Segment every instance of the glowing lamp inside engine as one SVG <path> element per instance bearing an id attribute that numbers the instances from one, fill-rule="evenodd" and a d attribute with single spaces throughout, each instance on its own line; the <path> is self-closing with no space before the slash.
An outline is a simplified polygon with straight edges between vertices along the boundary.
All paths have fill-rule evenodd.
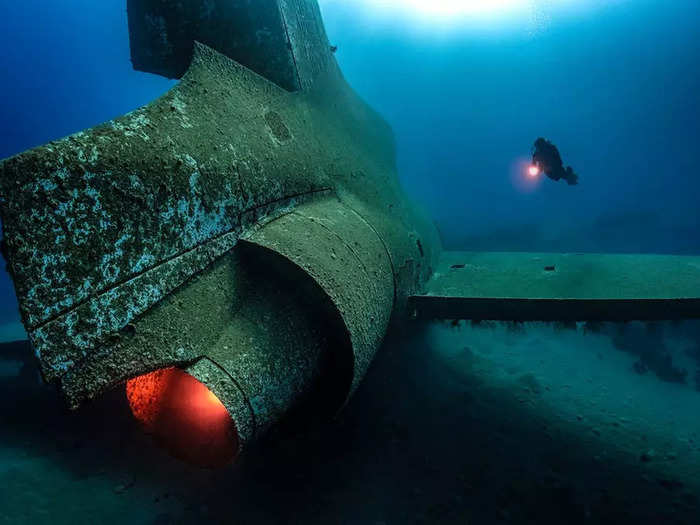
<path id="1" fill-rule="evenodd" d="M 218 467 L 226 465 L 235 458 L 239 447 L 238 437 L 234 423 L 222 402 L 202 383 L 192 376 L 177 368 L 168 368 L 155 371 L 129 380 L 126 384 L 126 394 L 132 413 L 158 443 L 175 456 L 196 465 L 206 467 Z"/>
<path id="2" fill-rule="evenodd" d="M 528 167 L 528 175 L 533 178 L 538 176 L 540 173 L 540 168 L 536 165 L 533 164 Z"/>

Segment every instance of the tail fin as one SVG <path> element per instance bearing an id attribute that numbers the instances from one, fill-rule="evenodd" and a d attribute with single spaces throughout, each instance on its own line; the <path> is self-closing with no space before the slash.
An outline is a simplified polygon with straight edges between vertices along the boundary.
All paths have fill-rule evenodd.
<path id="1" fill-rule="evenodd" d="M 578 176 L 573 170 L 571 166 L 567 166 L 565 172 L 566 170 L 566 174 L 565 179 L 569 185 L 577 185 L 578 183 Z"/>
<path id="2" fill-rule="evenodd" d="M 335 61 L 324 27 L 317 0 L 258 0 L 242 2 L 227 0 L 127 0 L 132 63 L 135 69 L 179 79 L 187 70 L 191 61 L 194 41 L 198 41 L 229 57 L 289 91 L 307 90 L 318 75 L 334 65 Z"/>

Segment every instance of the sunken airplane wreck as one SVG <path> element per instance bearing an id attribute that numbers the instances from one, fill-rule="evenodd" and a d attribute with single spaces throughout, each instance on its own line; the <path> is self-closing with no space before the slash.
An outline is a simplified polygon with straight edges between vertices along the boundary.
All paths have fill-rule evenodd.
<path id="1" fill-rule="evenodd" d="M 329 417 L 341 409 L 362 378 L 388 329 L 415 318 L 527 320 L 585 320 L 674 319 L 700 316 L 700 259 L 682 257 L 443 253 L 432 221 L 408 200 L 398 184 L 392 129 L 345 83 L 326 35 L 316 0 L 211 1 L 128 0 L 132 61 L 136 69 L 182 79 L 176 87 L 151 104 L 120 118 L 6 160 L 0 167 L 0 186 L 5 256 L 14 282 L 23 320 L 46 382 L 55 383 L 73 409 L 124 382 L 132 412 L 178 456 L 202 465 L 224 464 L 277 422 Z"/>

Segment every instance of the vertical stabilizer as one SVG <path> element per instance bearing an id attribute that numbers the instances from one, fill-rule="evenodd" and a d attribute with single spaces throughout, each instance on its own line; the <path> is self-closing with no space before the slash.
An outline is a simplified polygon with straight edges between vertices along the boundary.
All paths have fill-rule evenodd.
<path id="1" fill-rule="evenodd" d="M 245 66 L 290 92 L 309 88 L 317 76 L 335 64 L 316 0 L 190 0 L 186 2 L 175 0 L 127 0 L 132 63 L 135 69 L 172 78 L 180 78 L 190 65 L 194 41 L 201 42 Z"/>

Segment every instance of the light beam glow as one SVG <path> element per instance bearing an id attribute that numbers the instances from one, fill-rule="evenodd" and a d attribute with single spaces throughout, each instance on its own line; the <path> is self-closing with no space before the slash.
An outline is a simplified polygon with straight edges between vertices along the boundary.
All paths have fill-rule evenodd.
<path id="1" fill-rule="evenodd" d="M 409 10 L 424 15 L 442 17 L 458 17 L 486 15 L 490 15 L 515 11 L 527 8 L 532 3 L 528 0 L 379 0 L 375 3 L 381 6 L 398 10 Z"/>
<path id="2" fill-rule="evenodd" d="M 530 165 L 528 169 L 528 173 L 530 177 L 536 177 L 540 174 L 540 170 L 538 166 L 534 165 Z"/>
<path id="3" fill-rule="evenodd" d="M 518 157 L 512 162 L 509 170 L 511 183 L 517 192 L 523 194 L 531 194 L 539 189 L 543 181 L 542 172 L 539 166 L 533 164 L 530 158 L 524 157 Z M 533 175 L 532 167 L 537 169 L 537 174 Z"/>
<path id="4" fill-rule="evenodd" d="M 131 379 L 126 382 L 126 395 L 133 415 L 155 439 L 173 455 L 198 466 L 207 467 L 222 467 L 234 459 L 238 450 L 238 437 L 235 426 L 226 408 L 213 392 L 192 376 L 177 368 L 165 368 Z"/>
<path id="5" fill-rule="evenodd" d="M 363 25 L 373 28 L 398 25 L 402 30 L 422 32 L 426 30 L 433 34 L 442 35 L 466 29 L 484 34 L 498 33 L 504 30 L 530 35 L 538 34 L 548 28 L 555 17 L 578 15 L 591 8 L 621 3 L 629 0 L 318 0 L 327 21 L 337 19 L 336 23 L 340 23 L 341 18 L 348 17 L 348 21 L 343 20 L 343 25 L 360 19 Z"/>
<path id="6" fill-rule="evenodd" d="M 414 20 L 433 24 L 437 22 L 448 25 L 457 24 L 471 20 L 475 21 L 493 20 L 514 17 L 520 18 L 531 12 L 535 3 L 542 0 L 321 0 L 321 6 L 327 6 L 338 5 L 347 3 L 356 5 L 366 12 L 374 13 L 376 15 L 390 17 L 391 19 L 408 17 Z M 563 0 L 545 0 L 549 1 L 565 1 Z"/>

